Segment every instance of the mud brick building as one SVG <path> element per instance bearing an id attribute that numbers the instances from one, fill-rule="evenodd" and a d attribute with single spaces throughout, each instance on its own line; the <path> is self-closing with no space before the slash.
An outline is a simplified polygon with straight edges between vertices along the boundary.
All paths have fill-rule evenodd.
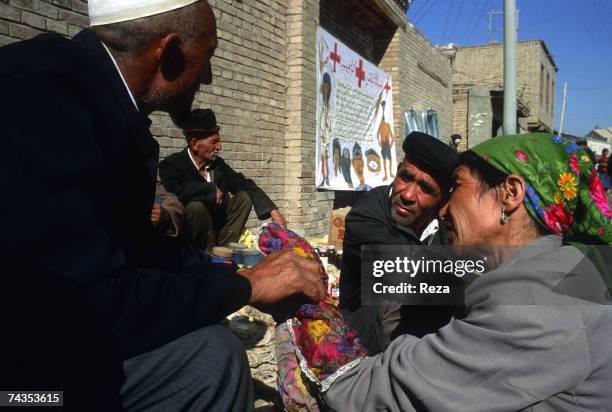
<path id="1" fill-rule="evenodd" d="M 494 43 L 485 45 L 455 48 L 453 60 L 453 101 L 454 105 L 453 122 L 453 132 L 464 136 L 464 144 L 472 146 L 493 136 L 502 135 L 501 127 L 503 123 L 503 44 Z M 544 41 L 539 40 L 517 42 L 517 131 L 521 133 L 532 131 L 545 131 L 552 132 L 554 128 L 554 107 L 557 66 Z"/>

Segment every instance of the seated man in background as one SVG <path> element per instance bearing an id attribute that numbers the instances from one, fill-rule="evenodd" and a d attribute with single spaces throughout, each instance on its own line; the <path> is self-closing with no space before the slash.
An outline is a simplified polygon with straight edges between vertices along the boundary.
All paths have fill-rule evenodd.
<path id="1" fill-rule="evenodd" d="M 361 306 L 361 247 L 365 245 L 435 245 L 448 244 L 445 233 L 439 229 L 437 213 L 446 201 L 454 166 L 457 160 L 457 153 L 442 141 L 420 132 L 414 132 L 407 136 L 402 145 L 405 156 L 391 185 L 377 187 L 358 198 L 346 219 L 346 229 L 343 245 L 343 255 L 340 280 L 340 306 L 350 323 L 360 334 L 362 341 L 371 353 L 377 353 L 385 349 L 393 338 L 402 333 L 410 333 L 418 337 L 434 331 L 448 322 L 453 311 L 453 307 L 388 305 L 382 306 Z"/>
<path id="2" fill-rule="evenodd" d="M 274 222 L 286 226 L 285 218 L 271 199 L 250 179 L 245 178 L 243 174 L 235 171 L 218 155 L 221 150 L 221 140 L 214 112 L 210 109 L 195 109 L 185 121 L 179 125 L 182 129 L 186 139 L 188 147 L 178 153 L 172 154 L 160 163 L 159 172 L 163 184 L 168 191 L 175 194 L 185 206 L 190 227 L 189 238 L 191 245 L 202 250 L 211 250 L 214 246 L 237 242 L 245 226 L 252 204 L 260 220 L 271 218 Z"/>

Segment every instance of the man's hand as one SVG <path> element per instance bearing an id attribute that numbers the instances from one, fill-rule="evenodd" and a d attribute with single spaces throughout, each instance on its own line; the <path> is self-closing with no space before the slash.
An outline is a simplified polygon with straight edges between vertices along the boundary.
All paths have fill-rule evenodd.
<path id="1" fill-rule="evenodd" d="M 293 251 L 285 251 L 271 254 L 267 256 L 254 267 L 238 272 L 251 282 L 252 290 L 250 303 L 257 306 L 267 306 L 278 303 L 287 304 L 290 297 L 293 308 L 303 303 L 320 301 L 324 297 L 327 289 L 327 279 L 318 262 L 298 256 Z"/>
<path id="2" fill-rule="evenodd" d="M 222 205 L 223 201 L 224 194 L 223 193 L 217 186 L 216 189 L 216 206 L 218 206 L 218 207 Z"/>
<path id="3" fill-rule="evenodd" d="M 272 221 L 273 221 L 286 228 L 287 227 L 287 223 L 285 219 L 283 214 L 277 209 L 273 209 L 270 213 Z"/>
<path id="4" fill-rule="evenodd" d="M 151 222 L 154 227 L 156 227 L 160 224 L 164 224 L 169 221 L 170 217 L 168 211 L 164 208 L 158 203 L 154 203 L 151 214 Z"/>

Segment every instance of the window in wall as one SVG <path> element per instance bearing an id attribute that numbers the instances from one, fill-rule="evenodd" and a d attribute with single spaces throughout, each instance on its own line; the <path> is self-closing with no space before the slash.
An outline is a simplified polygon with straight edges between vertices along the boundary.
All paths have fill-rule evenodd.
<path id="1" fill-rule="evenodd" d="M 550 76 L 548 72 L 546 72 L 546 85 L 545 104 L 545 109 L 548 113 L 549 110 L 550 96 Z"/>
<path id="2" fill-rule="evenodd" d="M 541 63 L 540 78 L 540 106 L 543 106 L 544 102 L 544 67 Z"/>
<path id="3" fill-rule="evenodd" d="M 555 81 L 551 76 L 551 89 L 550 108 L 549 110 L 552 117 L 554 115 L 554 111 L 555 91 Z"/>

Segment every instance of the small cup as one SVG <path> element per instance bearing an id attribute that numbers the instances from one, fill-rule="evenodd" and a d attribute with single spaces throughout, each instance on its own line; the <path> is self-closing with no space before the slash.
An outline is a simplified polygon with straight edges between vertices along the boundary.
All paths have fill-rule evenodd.
<path id="1" fill-rule="evenodd" d="M 239 265 L 244 263 L 243 262 L 242 251 L 246 249 L 246 245 L 239 243 L 237 243 L 233 242 L 228 244 L 229 248 L 232 249 L 233 254 L 232 256 L 235 264 Z"/>
<path id="2" fill-rule="evenodd" d="M 232 250 L 228 248 L 224 247 L 213 247 L 212 252 L 211 263 L 218 263 L 231 264 L 233 263 L 232 258 Z"/>
<path id="3" fill-rule="evenodd" d="M 256 265 L 259 261 L 263 259 L 263 254 L 256 249 L 248 248 L 242 250 L 242 256 L 243 264 L 247 267 L 252 267 Z"/>

